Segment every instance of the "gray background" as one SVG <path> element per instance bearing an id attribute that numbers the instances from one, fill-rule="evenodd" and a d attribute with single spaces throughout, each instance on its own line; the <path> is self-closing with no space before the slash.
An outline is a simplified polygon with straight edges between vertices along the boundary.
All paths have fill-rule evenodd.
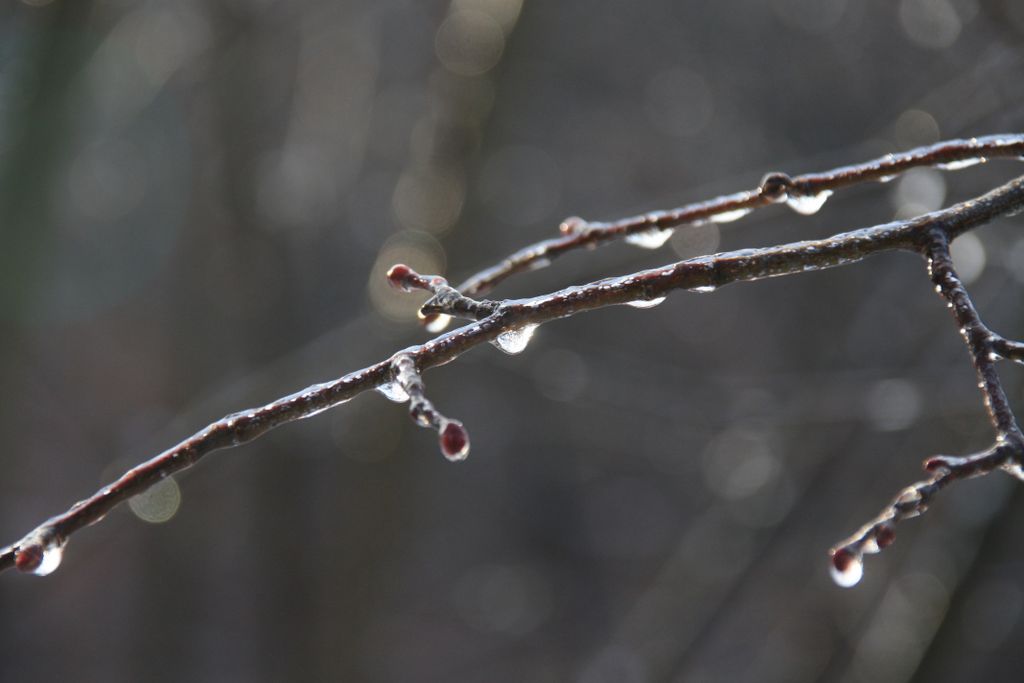
<path id="1" fill-rule="evenodd" d="M 1024 6 L 1014 0 L 778 0 L 707 3 L 655 0 L 359 0 L 35 1 L 0 7 L 0 537 L 6 543 L 135 464 L 219 417 L 378 360 L 424 336 L 411 317 L 416 304 L 383 286 L 383 271 L 396 260 L 458 280 L 525 244 L 553 234 L 567 214 L 604 220 L 753 187 L 766 171 L 812 172 L 945 138 L 1021 130 Z M 134 514 L 127 507 L 71 540 L 62 568 L 49 578 L 0 576 L 0 679 L 7 681 L 893 681 L 1006 680 L 1020 675 L 1024 498 L 1003 475 L 955 486 L 924 518 L 900 526 L 895 547 L 869 563 L 861 586 L 841 591 L 828 578 L 826 552 L 917 476 L 927 454 L 978 451 L 992 439 L 959 335 L 915 256 L 892 253 L 846 269 L 725 288 L 711 295 L 679 293 L 652 311 L 618 307 L 543 326 L 520 357 L 483 347 L 425 377 L 433 401 L 469 427 L 474 446 L 468 462 L 445 463 L 431 433 L 413 427 L 402 408 L 373 394 L 204 462 Z M 832 234 L 969 198 L 1020 172 L 1006 161 L 949 174 L 932 172 L 840 193 L 812 218 L 775 206 L 734 224 L 682 231 L 657 253 L 620 245 L 574 255 L 504 285 L 497 296 L 528 295 L 697 254 Z M 1007 219 L 958 244 L 957 257 L 984 317 L 998 332 L 1024 337 L 1024 244 L 1017 219 Z M 1012 400 L 1023 406 L 1020 368 L 1004 368 Z M 166 524 L 148 524 L 140 516 L 177 512 Z"/>

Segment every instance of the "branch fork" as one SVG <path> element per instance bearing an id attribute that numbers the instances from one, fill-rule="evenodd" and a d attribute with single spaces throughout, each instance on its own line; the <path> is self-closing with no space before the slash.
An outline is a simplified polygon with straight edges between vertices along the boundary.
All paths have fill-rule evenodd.
<path id="1" fill-rule="evenodd" d="M 448 418 L 441 414 L 426 397 L 424 383 L 414 355 L 400 352 L 391 359 L 391 373 L 394 383 L 398 385 L 409 402 L 409 413 L 414 423 L 421 427 L 433 429 L 438 433 L 441 452 L 450 461 L 464 460 L 468 455 L 470 445 L 468 432 L 460 421 Z"/>

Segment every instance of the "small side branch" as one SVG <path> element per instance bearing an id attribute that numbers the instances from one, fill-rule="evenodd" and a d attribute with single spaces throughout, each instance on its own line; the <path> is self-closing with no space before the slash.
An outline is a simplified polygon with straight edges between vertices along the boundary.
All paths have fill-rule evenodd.
<path id="1" fill-rule="evenodd" d="M 462 423 L 457 420 L 450 419 L 441 414 L 425 396 L 425 387 L 414 356 L 408 353 L 399 353 L 391 361 L 394 380 L 408 398 L 410 416 L 418 426 L 434 429 L 438 433 L 440 448 L 444 456 L 451 461 L 463 460 L 467 457 L 470 447 L 468 433 Z"/>
<path id="2" fill-rule="evenodd" d="M 486 300 L 478 301 L 464 295 L 449 285 L 446 279 L 437 275 L 423 276 L 405 264 L 395 264 L 386 275 L 389 284 L 402 291 L 409 292 L 416 290 L 426 290 L 434 295 L 421 306 L 418 313 L 421 320 L 431 316 L 443 316 L 447 319 L 454 317 L 472 320 L 479 320 L 492 314 L 498 307 L 498 303 Z"/>
<path id="3" fill-rule="evenodd" d="M 856 584 L 862 575 L 864 555 L 878 552 L 895 541 L 895 525 L 899 522 L 919 515 L 925 511 L 935 495 L 953 481 L 981 476 L 1000 469 L 1024 481 L 1024 440 L 996 369 L 997 362 L 1004 357 L 1020 361 L 1024 344 L 1007 340 L 991 331 L 983 322 L 954 266 L 949 247 L 952 235 L 961 234 L 969 219 L 950 224 L 938 220 L 919 234 L 919 249 L 926 258 L 929 276 L 937 292 L 946 302 L 957 324 L 975 370 L 985 406 L 995 433 L 994 443 L 987 450 L 967 456 L 937 455 L 924 461 L 924 469 L 932 474 L 931 478 L 917 482 L 906 488 L 875 518 L 831 550 L 832 574 L 838 585 L 849 586 Z"/>

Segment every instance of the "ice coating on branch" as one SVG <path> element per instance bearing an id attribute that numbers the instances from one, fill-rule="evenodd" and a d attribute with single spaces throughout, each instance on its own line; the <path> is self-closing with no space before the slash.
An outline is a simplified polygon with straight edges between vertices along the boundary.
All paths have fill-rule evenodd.
<path id="1" fill-rule="evenodd" d="M 521 327 L 504 332 L 499 335 L 493 340 L 492 344 L 502 351 L 508 354 L 517 354 L 522 352 L 527 346 L 534 333 L 537 326 L 536 324 L 529 324 Z"/>
<path id="2" fill-rule="evenodd" d="M 812 195 L 790 194 L 786 200 L 786 204 L 794 211 L 803 215 L 811 215 L 818 212 L 832 194 L 831 190 L 826 190 L 819 193 Z"/>
<path id="3" fill-rule="evenodd" d="M 661 247 L 670 239 L 674 232 L 673 228 L 660 229 L 655 227 L 639 232 L 634 233 L 626 236 L 625 241 L 635 246 L 648 249 L 656 249 Z"/>
<path id="4" fill-rule="evenodd" d="M 830 565 L 830 573 L 834 582 L 841 587 L 847 588 L 856 585 L 861 579 L 863 575 L 863 561 L 860 555 L 847 548 L 839 548 L 833 552 Z"/>
<path id="5" fill-rule="evenodd" d="M 375 390 L 390 400 L 398 403 L 402 403 L 409 400 L 409 395 L 397 381 L 389 381 L 377 386 Z"/>
<path id="6" fill-rule="evenodd" d="M 55 540 L 45 544 L 41 541 L 32 541 L 22 545 L 17 552 L 15 558 L 15 565 L 19 571 L 40 576 L 45 576 L 56 570 L 61 563 L 63 555 L 63 545 Z"/>
<path id="7" fill-rule="evenodd" d="M 627 305 L 635 308 L 642 309 L 652 308 L 660 304 L 666 300 L 666 296 L 662 296 L 652 299 L 638 299 L 633 301 L 627 302 Z"/>
<path id="8" fill-rule="evenodd" d="M 725 223 L 732 222 L 744 217 L 752 212 L 752 209 L 748 208 L 742 208 L 731 211 L 710 215 L 709 220 L 714 223 Z"/>
<path id="9" fill-rule="evenodd" d="M 704 285 L 691 288 L 687 291 L 698 293 L 711 293 L 713 292 L 718 288 L 714 285 Z"/>
<path id="10" fill-rule="evenodd" d="M 988 160 L 984 157 L 964 159 L 935 165 L 936 167 L 942 170 L 953 171 L 959 170 L 983 163 L 984 163 Z"/>

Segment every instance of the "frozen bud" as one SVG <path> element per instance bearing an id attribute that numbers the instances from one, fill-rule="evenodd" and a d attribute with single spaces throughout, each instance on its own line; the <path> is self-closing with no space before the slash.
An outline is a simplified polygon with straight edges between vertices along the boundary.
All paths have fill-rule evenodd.
<path id="1" fill-rule="evenodd" d="M 415 288 L 412 283 L 414 279 L 420 276 L 408 266 L 403 264 L 396 264 L 389 269 L 386 276 L 388 281 L 391 286 L 402 291 L 410 292 Z"/>
<path id="2" fill-rule="evenodd" d="M 861 557 L 852 550 L 846 547 L 836 549 L 832 553 L 830 571 L 833 582 L 842 587 L 851 587 L 857 584 L 863 576 L 863 562 Z"/>
<path id="3" fill-rule="evenodd" d="M 44 556 L 44 547 L 38 544 L 32 544 L 19 548 L 15 556 L 15 566 L 20 572 L 31 573 L 36 572 L 42 563 Z"/>
<path id="4" fill-rule="evenodd" d="M 20 546 L 15 556 L 15 566 L 20 571 L 41 576 L 45 576 L 51 573 L 59 567 L 63 554 L 63 545 L 55 539 L 45 543 L 37 538 Z"/>
<path id="5" fill-rule="evenodd" d="M 586 220 L 578 216 L 571 216 L 573 217 L 566 218 L 560 225 L 559 229 L 562 234 L 567 235 L 575 234 L 581 232 L 586 228 L 588 224 Z"/>
<path id="6" fill-rule="evenodd" d="M 764 176 L 760 185 L 760 194 L 766 198 L 775 201 L 779 201 L 783 200 L 793 184 L 792 179 L 786 174 L 778 172 L 773 172 Z"/>
<path id="7" fill-rule="evenodd" d="M 456 461 L 465 459 L 469 450 L 469 441 L 468 432 L 460 422 L 452 420 L 447 422 L 441 427 L 439 439 L 441 451 L 446 458 L 451 461 Z"/>
<path id="8" fill-rule="evenodd" d="M 889 546 L 894 542 L 896 535 L 894 526 L 890 521 L 879 525 L 875 531 L 874 537 L 878 548 L 883 549 Z"/>

